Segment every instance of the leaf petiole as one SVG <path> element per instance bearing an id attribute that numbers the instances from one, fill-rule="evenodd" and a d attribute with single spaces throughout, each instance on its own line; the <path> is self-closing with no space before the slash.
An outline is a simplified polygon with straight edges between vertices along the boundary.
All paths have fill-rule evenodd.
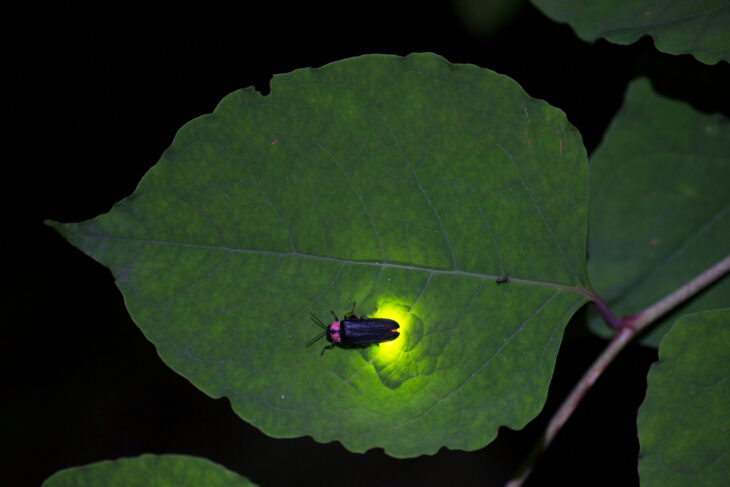
<path id="1" fill-rule="evenodd" d="M 638 333 L 665 313 L 691 297 L 721 277 L 730 270 L 730 255 L 722 259 L 693 279 L 651 306 L 636 314 L 618 320 L 618 330 L 607 346 L 581 378 L 559 408 L 553 415 L 545 431 L 529 455 L 526 463 L 521 466 L 514 478 L 507 483 L 505 487 L 520 487 L 529 475 L 536 460 L 542 452 L 546 450 L 588 391 L 615 357 Z M 594 304 L 605 318 L 610 327 L 615 319 L 605 303 L 595 295 Z M 604 309 L 606 314 L 600 311 Z"/>

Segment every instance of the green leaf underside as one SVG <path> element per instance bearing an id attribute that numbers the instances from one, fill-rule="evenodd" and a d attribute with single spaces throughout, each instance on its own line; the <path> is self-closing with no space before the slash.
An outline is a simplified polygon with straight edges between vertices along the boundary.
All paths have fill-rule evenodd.
<path id="1" fill-rule="evenodd" d="M 659 361 L 652 365 L 648 375 L 648 387 L 646 397 L 639 411 L 637 420 L 640 443 L 639 472 L 642 486 L 713 486 L 728 485 L 730 478 L 730 395 L 728 380 L 730 373 L 730 308 L 698 313 L 681 317 L 663 339 L 659 348 Z"/>
<path id="2" fill-rule="evenodd" d="M 580 136 L 561 111 L 530 97 L 510 78 L 470 65 L 454 65 L 431 53 L 404 57 L 369 55 L 274 77 L 268 97 L 246 88 L 225 97 L 213 113 L 186 124 L 156 166 L 145 175 L 134 194 L 94 220 L 77 224 L 52 224 L 74 244 L 111 269 L 133 319 L 155 345 L 164 361 L 211 397 L 228 396 L 236 413 L 272 437 L 311 436 L 320 441 L 338 440 L 354 452 L 380 446 L 395 457 L 433 453 L 442 446 L 472 450 L 491 442 L 500 426 L 520 428 L 537 414 L 543 405 L 563 329 L 574 312 L 585 302 L 586 157 Z M 311 311 L 329 323 L 329 309 L 342 316 L 356 301 L 356 314 L 392 317 L 401 323 L 401 335 L 393 344 L 354 349 L 334 349 L 320 356 L 322 341 L 307 349 L 303 344 L 321 331 L 308 319 Z M 507 274 L 511 282 L 496 285 L 495 280 Z"/>
<path id="3" fill-rule="evenodd" d="M 637 313 L 670 293 L 730 253 L 730 191 L 726 188 L 730 177 L 730 126 L 720 114 L 708 115 L 700 113 L 685 104 L 667 99 L 654 93 L 648 80 L 640 78 L 629 86 L 624 104 L 610 125 L 601 144 L 590 157 L 589 272 L 592 286 L 618 317 Z M 692 299 L 658 321 L 640 338 L 643 344 L 656 347 L 675 319 L 684 314 L 723 307 L 730 303 L 730 276 L 726 275 Z M 611 333 L 597 314 L 592 312 L 589 319 L 591 330 L 607 338 Z"/>
<path id="4" fill-rule="evenodd" d="M 180 455 L 159 455 L 145 454 L 138 457 L 99 462 L 88 465 L 61 470 L 50 477 L 41 485 L 45 487 L 169 487 L 203 486 L 210 487 L 247 487 L 256 485 L 245 478 L 219 465 L 202 458 Z"/>
<path id="5" fill-rule="evenodd" d="M 730 3 L 726 0 L 686 0 L 681 2 L 664 0 L 647 0 L 640 2 L 628 2 L 617 0 L 596 0 L 588 2 L 581 0 L 531 0 L 534 4 L 553 20 L 570 24 L 578 36 L 585 41 L 592 42 L 601 37 L 618 44 L 629 45 L 645 35 L 652 35 L 657 50 L 672 54 L 691 54 L 700 61 L 709 64 L 714 64 L 722 60 L 730 61 Z"/>

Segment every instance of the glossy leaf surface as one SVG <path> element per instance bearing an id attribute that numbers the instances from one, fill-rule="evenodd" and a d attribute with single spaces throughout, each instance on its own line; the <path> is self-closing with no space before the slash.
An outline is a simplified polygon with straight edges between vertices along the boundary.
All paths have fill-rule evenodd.
<path id="1" fill-rule="evenodd" d="M 721 114 L 704 115 L 682 102 L 670 100 L 654 93 L 648 80 L 639 78 L 629 86 L 623 106 L 610 125 L 601 144 L 591 156 L 590 173 L 589 273 L 593 287 L 618 317 L 635 314 L 675 290 L 730 253 L 730 192 L 726 189 L 730 176 L 730 125 Z M 730 301 L 730 276 L 726 276 L 655 323 L 641 339 L 643 344 L 656 346 L 673 321 L 684 314 L 727 306 Z M 608 337 L 612 333 L 597 315 L 592 313 L 590 324 L 595 333 Z"/>
<path id="2" fill-rule="evenodd" d="M 644 35 L 651 35 L 657 49 L 670 54 L 691 54 L 704 63 L 714 64 L 722 60 L 730 61 L 730 3 L 725 0 L 691 0 L 683 1 L 653 0 L 638 2 L 623 2 L 619 0 L 595 0 L 587 2 L 580 0 L 531 0 L 534 4 L 553 20 L 569 23 L 581 39 L 592 42 L 601 37 L 618 44 L 631 44 Z"/>
<path id="3" fill-rule="evenodd" d="M 638 429 L 640 442 L 639 471 L 642 486 L 713 486 L 726 485 L 730 479 L 730 403 L 728 392 L 728 380 L 730 376 L 730 310 L 724 309 L 693 314 L 681 317 L 664 338 L 659 348 L 659 361 L 652 365 L 649 373 L 647 394 L 638 414 Z"/>
<path id="4" fill-rule="evenodd" d="M 88 465 L 61 470 L 50 477 L 43 483 L 42 487 L 150 487 L 185 487 L 189 486 L 224 487 L 251 487 L 256 486 L 246 478 L 241 476 L 205 459 L 181 455 L 156 455 L 146 454 L 138 457 L 99 462 Z"/>
<path id="5" fill-rule="evenodd" d="M 111 269 L 133 319 L 155 345 L 164 361 L 211 397 L 227 396 L 238 415 L 275 437 L 310 435 L 320 441 L 338 440 L 355 452 L 378 446 L 399 457 L 433 453 L 441 447 L 479 449 L 494 438 L 500 425 L 521 428 L 539 412 L 545 399 L 563 329 L 574 312 L 585 302 L 586 157 L 580 136 L 561 111 L 528 96 L 512 79 L 475 66 L 451 64 L 431 53 L 402 57 L 372 55 L 274 77 L 268 97 L 247 88 L 230 94 L 212 113 L 184 125 L 158 164 L 145 175 L 135 193 L 106 214 L 87 222 L 54 226 L 74 244 Z M 352 349 L 337 348 L 320 356 L 321 344 L 305 349 L 304 343 L 321 331 L 309 319 L 310 312 L 327 321 L 330 309 L 341 317 L 355 302 L 357 314 L 398 320 L 402 336 L 392 343 Z"/>

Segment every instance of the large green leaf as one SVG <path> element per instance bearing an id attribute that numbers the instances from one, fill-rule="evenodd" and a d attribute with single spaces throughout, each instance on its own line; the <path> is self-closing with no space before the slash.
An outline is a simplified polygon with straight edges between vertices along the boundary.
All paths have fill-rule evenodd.
<path id="1" fill-rule="evenodd" d="M 690 0 L 680 1 L 658 0 L 646 0 L 639 2 L 612 0 L 531 0 L 534 4 L 553 20 L 569 23 L 581 39 L 592 42 L 601 37 L 618 44 L 626 45 L 634 42 L 644 35 L 652 36 L 657 49 L 670 54 L 691 54 L 704 63 L 715 64 L 721 60 L 730 61 L 730 3 L 726 0 Z"/>
<path id="2" fill-rule="evenodd" d="M 320 441 L 339 440 L 354 452 L 381 445 L 394 457 L 433 453 L 442 446 L 476 450 L 492 440 L 502 424 L 519 429 L 538 413 L 544 402 L 564 324 L 585 301 L 586 160 L 581 138 L 561 111 L 530 97 L 510 78 L 470 65 L 453 65 L 432 53 L 404 57 L 374 55 L 345 60 L 317 69 L 305 69 L 274 77 L 268 97 L 247 88 L 225 97 L 213 113 L 184 125 L 157 165 L 145 175 L 135 193 L 98 218 L 81 224 L 53 225 L 74 244 L 111 269 L 131 315 L 170 366 L 212 397 L 228 396 L 236 413 L 273 437 L 309 435 Z M 319 346 L 305 349 L 304 343 L 320 331 L 309 319 L 310 311 L 325 319 L 331 309 L 341 316 L 355 302 L 358 315 L 388 316 L 400 321 L 402 336 L 392 343 L 358 349 L 335 349 L 321 356 Z M 509 274 L 509 283 L 494 282 Z"/>
<path id="3" fill-rule="evenodd" d="M 228 470 L 221 466 L 202 458 L 180 455 L 158 455 L 147 454 L 132 458 L 124 458 L 112 461 L 103 461 L 84 466 L 64 469 L 49 477 L 41 486 L 46 487 L 176 487 L 195 486 L 218 487 L 247 487 L 256 485 L 246 478 Z"/>
<path id="4" fill-rule="evenodd" d="M 624 104 L 610 125 L 601 144 L 590 158 L 589 273 L 593 287 L 617 315 L 624 316 L 634 314 L 660 299 L 730 253 L 730 192 L 727 185 L 730 180 L 730 126 L 721 115 L 703 115 L 685 104 L 667 99 L 654 93 L 647 79 L 638 79 L 629 86 Z M 663 318 L 642 337 L 642 343 L 656 347 L 673 321 L 683 314 L 723 307 L 730 303 L 730 276 L 726 276 L 699 295 Z M 612 333 L 594 312 L 590 318 L 590 326 L 597 333 L 607 337 Z"/>
<path id="5" fill-rule="evenodd" d="M 659 361 L 652 366 L 649 373 L 647 395 L 639 410 L 637 423 L 640 443 L 639 472 L 642 486 L 718 486 L 730 484 L 730 401 L 729 397 L 730 359 L 730 308 L 693 314 L 680 318 L 664 338 L 659 348 Z"/>

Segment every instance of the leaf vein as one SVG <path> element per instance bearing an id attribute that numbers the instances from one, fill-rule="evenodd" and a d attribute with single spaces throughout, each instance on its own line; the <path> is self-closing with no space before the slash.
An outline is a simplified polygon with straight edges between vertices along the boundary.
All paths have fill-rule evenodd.
<path id="1" fill-rule="evenodd" d="M 328 149 L 321 144 L 317 144 L 328 156 L 338 168 L 345 178 L 362 205 L 374 232 L 376 240 L 380 250 L 381 258 L 385 261 L 385 254 L 380 234 L 367 205 L 362 196 L 355 186 L 344 168 L 336 158 L 332 155 Z"/>
<path id="2" fill-rule="evenodd" d="M 386 116 L 382 117 L 391 135 L 396 146 L 403 157 L 407 167 L 413 176 L 421 193 L 430 207 L 436 218 L 443 234 L 451 254 L 452 265 L 455 270 L 457 266 L 454 247 L 446 230 L 440 215 L 427 193 L 411 164 L 409 159 L 406 155 L 401 146 L 398 139 L 393 132 L 392 127 Z"/>

